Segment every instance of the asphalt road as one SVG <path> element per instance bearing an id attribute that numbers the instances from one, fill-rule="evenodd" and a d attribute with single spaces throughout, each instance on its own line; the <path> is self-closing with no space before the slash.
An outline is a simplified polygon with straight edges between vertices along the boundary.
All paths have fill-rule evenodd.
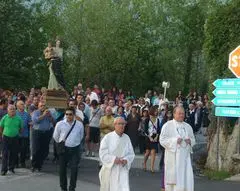
<path id="1" fill-rule="evenodd" d="M 0 190 L 3 191 L 58 191 L 60 190 L 59 186 L 57 170 L 58 168 L 56 164 L 52 164 L 49 160 L 44 166 L 42 172 L 38 173 L 32 173 L 27 169 L 16 169 L 16 174 L 9 174 L 5 177 L 0 177 Z M 82 159 L 79 169 L 78 184 L 76 191 L 95 191 L 99 190 L 98 171 L 98 165 L 97 161 Z M 131 169 L 130 174 L 130 185 L 132 191 L 160 191 L 160 174 L 161 173 L 157 172 L 153 174 L 149 172 L 145 172 L 140 169 Z M 228 190 L 235 191 L 240 191 L 240 182 L 216 181 L 211 181 L 203 177 L 195 177 L 195 191 L 224 191 Z"/>

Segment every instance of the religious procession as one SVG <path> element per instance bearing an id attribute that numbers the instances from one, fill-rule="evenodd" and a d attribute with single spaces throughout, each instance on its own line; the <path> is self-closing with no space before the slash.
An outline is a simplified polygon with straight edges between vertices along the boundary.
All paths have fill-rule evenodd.
<path id="1" fill-rule="evenodd" d="M 0 44 L 1 48 L 0 59 L 0 191 L 164 191 L 223 191 L 227 190 L 239 191 L 240 185 L 240 57 L 239 33 L 240 2 L 235 0 L 217 1 L 114 0 L 74 1 L 55 0 L 43 1 L 10 0 L 5 2 L 0 2 L 0 18 L 1 28 Z"/>
<path id="2" fill-rule="evenodd" d="M 97 86 L 85 88 L 80 81 L 73 89 L 66 103 L 66 108 L 52 108 L 47 105 L 45 90 L 31 88 L 30 92 L 21 91 L 16 93 L 8 90 L 1 90 L 1 110 L 2 154 L 2 164 L 1 175 L 5 176 L 10 173 L 15 173 L 16 168 L 30 168 L 32 172 L 44 170 L 44 161 L 50 158 L 53 163 L 59 165 L 60 186 L 63 191 L 67 191 L 67 168 L 71 168 L 69 191 L 75 190 L 80 158 L 85 157 L 98 157 L 98 163 L 101 191 L 124 190 L 129 190 L 129 170 L 134 159 L 135 153 L 143 156 L 142 165 L 142 171 L 153 173 L 160 170 L 162 175 L 159 185 L 164 191 L 167 184 L 178 180 L 180 186 L 189 190 L 193 190 L 193 173 L 190 154 L 195 143 L 195 134 L 201 134 L 207 138 L 207 130 L 210 123 L 209 116 L 209 101 L 207 95 L 200 96 L 195 91 L 184 97 L 180 91 L 176 93 L 175 101 L 170 101 L 162 94 L 156 91 L 148 90 L 144 96 L 139 98 L 129 91 L 124 91 L 115 87 L 109 90 L 101 89 Z M 50 74 L 48 91 L 52 88 L 52 84 L 56 84 L 54 91 L 61 87 L 50 68 Z M 161 156 L 158 166 L 155 170 L 155 158 L 159 152 Z M 170 154 L 178 152 L 177 158 Z M 150 161 L 150 166 L 147 166 L 148 157 Z M 175 186 L 173 187 L 165 190 L 174 190 Z M 185 164 L 185 157 L 187 161 L 187 167 Z M 175 166 L 176 172 L 171 168 Z M 176 173 L 176 175 L 167 173 Z"/>

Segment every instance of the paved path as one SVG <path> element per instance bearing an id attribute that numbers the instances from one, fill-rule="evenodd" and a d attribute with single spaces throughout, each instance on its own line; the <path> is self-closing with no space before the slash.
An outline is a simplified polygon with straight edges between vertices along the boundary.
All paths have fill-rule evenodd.
<path id="1" fill-rule="evenodd" d="M 60 191 L 59 185 L 58 172 L 58 166 L 48 161 L 43 167 L 43 171 L 39 173 L 33 173 L 28 169 L 16 169 L 16 174 L 8 174 L 6 177 L 0 176 L 0 191 Z M 160 174 L 161 173 L 157 172 L 153 174 L 149 172 L 145 172 L 141 170 L 142 167 L 143 155 L 136 155 L 133 167 L 130 172 L 130 183 L 131 191 L 160 191 Z M 79 169 L 79 173 L 76 191 L 99 191 L 98 168 L 98 157 L 84 157 L 81 161 Z M 199 177 L 195 176 L 195 191 L 213 191 L 211 190 L 223 191 L 227 190 L 232 191 L 240 191 L 240 182 L 222 181 L 211 181 L 203 177 Z M 160 155 L 158 155 L 156 159 L 155 168 L 157 171 L 159 162 Z"/>
<path id="2" fill-rule="evenodd" d="M 4 177 L 0 177 L 0 190 L 3 191 L 60 191 L 57 170 L 57 165 L 56 165 L 49 162 L 44 165 L 43 171 L 40 173 L 33 173 L 29 170 L 25 169 L 16 169 L 16 174 L 9 174 Z M 98 168 L 98 163 L 93 160 L 87 160 L 83 159 L 81 163 L 79 170 L 79 174 L 76 191 L 99 191 Z M 130 181 L 131 191 L 160 191 L 160 174 L 161 173 L 157 172 L 153 174 L 149 172 L 144 172 L 140 169 L 132 169 L 130 173 Z M 240 186 L 240 182 L 218 181 L 211 181 L 205 178 L 199 177 L 195 177 L 195 191 L 213 191 L 211 190 L 224 191 L 228 190 L 235 191 L 239 191 Z"/>
<path id="3" fill-rule="evenodd" d="M 17 169 L 15 174 L 8 175 L 4 177 L 0 177 L 0 187 L 1 191 L 60 191 L 60 189 L 58 183 L 58 176 L 52 174 L 41 172 L 43 173 L 31 173 L 28 169 L 28 173 L 26 170 L 22 169 Z M 88 191 L 86 190 L 93 191 L 97 191 L 99 190 L 99 186 L 95 184 L 86 182 L 80 180 L 79 179 L 77 183 L 78 187 L 77 186 L 76 191 Z"/>

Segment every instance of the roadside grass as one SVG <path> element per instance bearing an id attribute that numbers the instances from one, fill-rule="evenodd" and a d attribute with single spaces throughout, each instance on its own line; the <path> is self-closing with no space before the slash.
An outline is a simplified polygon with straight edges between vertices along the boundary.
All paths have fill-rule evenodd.
<path id="1" fill-rule="evenodd" d="M 207 169 L 204 170 L 204 175 L 210 179 L 211 180 L 223 180 L 232 176 L 231 175 L 229 172 L 223 171 L 219 171 Z"/>

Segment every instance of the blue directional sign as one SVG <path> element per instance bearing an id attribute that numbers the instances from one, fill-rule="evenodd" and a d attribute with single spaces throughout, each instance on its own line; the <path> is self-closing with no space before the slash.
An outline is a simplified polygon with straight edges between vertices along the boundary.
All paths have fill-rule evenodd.
<path id="1" fill-rule="evenodd" d="M 212 103 L 216 106 L 223 106 L 221 107 L 216 107 L 215 110 L 215 116 L 232 117 L 240 117 L 240 78 L 234 78 L 230 79 L 217 79 L 213 84 L 216 88 L 213 92 L 213 93 L 216 97 L 212 100 Z"/>
<path id="2" fill-rule="evenodd" d="M 230 98 L 240 97 L 240 88 L 236 89 L 232 88 L 218 88 L 214 90 L 213 93 L 215 96 L 220 97 L 227 98 L 232 97 Z"/>
<path id="3" fill-rule="evenodd" d="M 228 107 L 216 107 L 215 110 L 215 116 L 230 117 L 240 117 L 240 108 Z"/>
<path id="4" fill-rule="evenodd" d="M 219 106 L 240 106 L 240 98 L 221 98 L 217 97 L 213 99 L 212 102 L 214 105 Z"/>
<path id="5" fill-rule="evenodd" d="M 231 78 L 227 79 L 217 79 L 217 80 L 213 82 L 213 85 L 217 88 L 240 88 L 240 78 Z"/>

